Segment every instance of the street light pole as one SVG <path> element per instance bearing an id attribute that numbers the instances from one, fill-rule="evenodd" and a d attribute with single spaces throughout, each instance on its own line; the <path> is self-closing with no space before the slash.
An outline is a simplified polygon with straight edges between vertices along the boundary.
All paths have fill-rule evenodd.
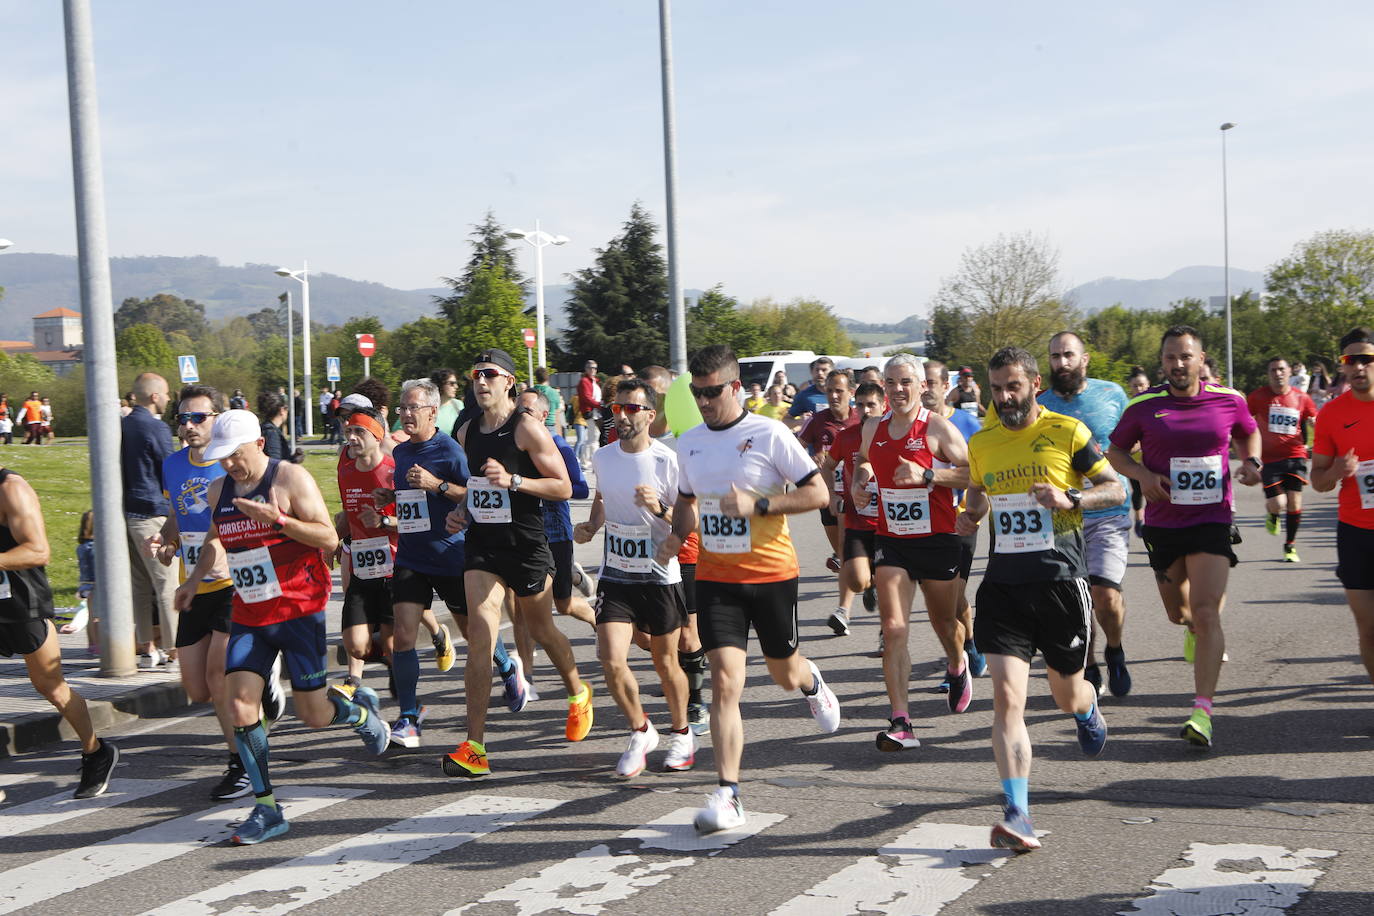
<path id="1" fill-rule="evenodd" d="M 295 379 L 294 356 L 293 321 L 291 295 L 288 290 L 279 296 L 279 301 L 283 302 L 286 308 L 287 330 L 288 381 L 287 391 L 288 426 L 290 431 L 290 453 L 294 454 L 296 447 L 295 424 L 294 389 Z"/>
<path id="2" fill-rule="evenodd" d="M 302 284 L 303 365 L 303 402 L 306 406 L 304 420 L 306 438 L 313 436 L 313 411 L 311 407 L 313 401 L 311 365 L 311 329 L 310 306 L 310 288 L 308 274 L 308 260 L 298 273 L 284 268 L 279 268 L 274 272 L 280 276 L 289 277 L 296 280 Z M 292 399 L 294 404 L 294 385 L 291 390 Z"/>
<path id="3" fill-rule="evenodd" d="M 533 233 L 514 228 L 504 233 L 508 238 L 522 240 L 534 247 L 536 254 L 536 334 L 539 366 L 543 367 L 547 366 L 546 355 L 545 312 L 542 255 L 543 248 L 552 245 L 558 246 L 566 244 L 570 240 L 567 236 L 550 234 L 542 231 L 538 218 Z"/>
<path id="4" fill-rule="evenodd" d="M 677 373 L 685 372 L 687 368 L 684 295 L 679 270 L 676 201 L 676 139 L 671 37 L 671 13 L 669 0 L 659 0 L 662 83 L 666 208 L 665 217 L 668 258 L 669 288 L 668 317 L 669 321 L 670 367 Z"/>
<path id="5" fill-rule="evenodd" d="M 1224 288 L 1227 341 L 1227 369 L 1226 384 L 1234 387 L 1233 356 L 1232 303 L 1230 288 L 1229 261 L 1229 230 L 1226 133 L 1236 125 L 1227 121 L 1220 126 L 1222 145 L 1223 232 L 1224 258 Z"/>

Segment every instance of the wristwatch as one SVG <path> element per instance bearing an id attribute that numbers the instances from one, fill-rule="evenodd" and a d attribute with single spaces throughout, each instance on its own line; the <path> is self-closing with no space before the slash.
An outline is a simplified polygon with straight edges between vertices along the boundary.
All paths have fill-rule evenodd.
<path id="1" fill-rule="evenodd" d="M 661 519 L 665 519 L 670 507 L 666 504 L 660 501 L 660 510 L 654 513 L 655 516 Z"/>
<path id="2" fill-rule="evenodd" d="M 450 481 L 442 481 L 436 490 L 439 495 L 446 495 L 450 487 Z"/>
<path id="3" fill-rule="evenodd" d="M 929 487 L 931 486 L 935 477 L 935 470 L 932 468 L 926 468 L 923 473 L 923 480 L 924 486 Z"/>
<path id="4" fill-rule="evenodd" d="M 508 488 L 511 492 L 518 492 L 519 488 L 523 482 L 523 478 L 518 474 L 512 474 L 510 484 Z"/>
<path id="5" fill-rule="evenodd" d="M 769 510 L 770 502 L 768 497 L 763 497 L 756 500 L 754 508 L 754 514 L 760 516 L 766 516 Z"/>
<path id="6" fill-rule="evenodd" d="M 1067 498 L 1072 502 L 1074 510 L 1080 508 L 1083 496 L 1082 492 L 1075 488 L 1070 488 L 1064 491 Z"/>
<path id="7" fill-rule="evenodd" d="M 1250 463 L 1258 470 L 1262 470 L 1263 465 L 1261 461 L 1257 458 L 1253 456 L 1250 456 L 1245 460 Z"/>

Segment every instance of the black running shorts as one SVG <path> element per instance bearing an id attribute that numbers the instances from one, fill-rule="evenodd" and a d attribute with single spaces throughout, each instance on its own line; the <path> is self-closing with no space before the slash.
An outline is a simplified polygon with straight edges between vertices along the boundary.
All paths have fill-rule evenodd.
<path id="1" fill-rule="evenodd" d="M 857 558 L 865 558 L 872 564 L 875 553 L 875 542 L 876 532 L 872 529 L 859 529 L 845 528 L 842 543 L 842 560 L 847 561 Z"/>
<path id="2" fill-rule="evenodd" d="M 696 563 L 681 563 L 680 566 L 686 610 L 689 615 L 695 615 L 697 610 L 696 601 Z"/>
<path id="3" fill-rule="evenodd" d="M 1206 523 L 1182 528 L 1170 528 L 1145 525 L 1143 529 L 1143 540 L 1148 554 L 1151 568 L 1156 571 L 1166 571 L 1180 558 L 1193 554 L 1214 554 L 1228 558 L 1231 566 L 1235 566 L 1238 560 L 1232 548 L 1231 526 L 1223 523 Z"/>
<path id="4" fill-rule="evenodd" d="M 0 654 L 6 657 L 25 656 L 37 651 L 49 636 L 49 618 L 39 618 L 17 622 L 0 622 Z"/>
<path id="5" fill-rule="evenodd" d="M 434 593 L 438 594 L 453 614 L 467 616 L 466 594 L 462 576 L 439 575 L 422 572 L 396 565 L 390 583 L 392 604 L 409 603 L 418 604 L 427 609 L 431 607 Z"/>
<path id="6" fill-rule="evenodd" d="M 1374 530 L 1363 528 L 1339 521 L 1337 529 L 1337 551 L 1338 561 L 1336 573 L 1343 587 L 1350 590 L 1374 590 Z"/>
<path id="7" fill-rule="evenodd" d="M 911 580 L 918 582 L 927 579 L 934 581 L 948 581 L 956 578 L 960 567 L 961 545 L 959 538 L 951 533 L 939 533 L 918 537 L 895 537 L 880 535 L 875 536 L 875 563 L 877 567 L 891 566 L 905 570 Z"/>
<path id="8" fill-rule="evenodd" d="M 704 580 L 697 580 L 698 628 L 703 647 L 708 650 L 729 646 L 747 650 L 749 628 L 753 627 L 764 656 L 777 659 L 789 658 L 796 653 L 798 644 L 797 605 L 798 579 L 765 583 L 728 583 Z"/>
<path id="9" fill-rule="evenodd" d="M 539 594 L 547 587 L 550 574 L 554 571 L 554 559 L 548 543 L 542 539 L 504 548 L 498 547 L 475 549 L 469 543 L 466 558 L 465 571 L 482 571 L 497 576 L 520 598 Z"/>
<path id="10" fill-rule="evenodd" d="M 1276 497 L 1283 491 L 1300 491 L 1309 483 L 1307 462 L 1300 458 L 1290 458 L 1264 464 L 1261 469 L 1261 479 L 1266 498 Z"/>
<path id="11" fill-rule="evenodd" d="M 978 534 L 976 530 L 972 534 L 965 536 L 958 536 L 960 547 L 960 559 L 958 577 L 967 582 L 970 577 L 977 546 Z"/>
<path id="12" fill-rule="evenodd" d="M 663 636 L 688 625 L 686 606 L 681 583 L 670 584 L 609 582 L 602 578 L 599 582 L 595 609 L 597 625 L 615 622 L 625 622 L 652 636 Z"/>
<path id="13" fill-rule="evenodd" d="M 178 649 L 195 644 L 213 632 L 229 633 L 232 608 L 233 587 L 225 587 L 214 591 L 195 595 L 190 608 L 179 615 L 175 644 Z"/>
<path id="14" fill-rule="evenodd" d="M 344 629 L 355 626 L 367 626 L 370 632 L 385 624 L 393 624 L 393 597 L 390 578 L 362 579 L 355 574 L 350 577 L 349 584 L 344 594 L 341 625 Z M 427 601 L 420 601 L 422 605 L 429 606 Z"/>
<path id="15" fill-rule="evenodd" d="M 553 565 L 552 598 L 560 600 L 570 599 L 573 589 L 573 541 L 557 541 L 549 543 L 549 548 L 552 555 Z"/>
<path id="16" fill-rule="evenodd" d="M 977 590 L 974 640 L 981 653 L 1013 656 L 1029 662 L 1037 652 L 1042 653 L 1049 668 L 1066 675 L 1082 670 L 1087 659 L 1091 596 L 1086 578 L 1014 584 L 997 583 L 984 579 Z"/>

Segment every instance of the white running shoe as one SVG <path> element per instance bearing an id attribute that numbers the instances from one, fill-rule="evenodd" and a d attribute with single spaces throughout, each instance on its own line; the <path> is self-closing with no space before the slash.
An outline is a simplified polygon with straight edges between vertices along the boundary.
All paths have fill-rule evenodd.
<path id="1" fill-rule="evenodd" d="M 265 682 L 261 702 L 264 717 L 269 724 L 277 722 L 285 714 L 286 706 L 286 699 L 280 683 L 282 657 L 279 652 L 275 658 L 269 675 Z"/>
<path id="2" fill-rule="evenodd" d="M 668 751 L 662 768 L 666 771 L 686 771 L 692 769 L 694 762 L 694 754 L 698 744 L 696 737 L 689 728 L 685 734 L 681 734 L 674 732 L 670 734 Z"/>
<path id="3" fill-rule="evenodd" d="M 825 683 L 821 673 L 814 663 L 808 660 L 808 664 L 817 688 L 814 695 L 806 695 L 811 712 L 821 731 L 827 734 L 835 732 L 839 727 L 841 719 L 840 707 L 837 698 Z"/>
<path id="4" fill-rule="evenodd" d="M 168 656 L 162 649 L 155 646 L 153 646 L 150 653 L 140 655 L 138 661 L 138 667 L 143 670 L 155 670 L 168 662 Z"/>
<path id="5" fill-rule="evenodd" d="M 659 742 L 659 735 L 650 721 L 644 731 L 635 730 L 631 732 L 627 748 L 619 759 L 616 770 L 618 777 L 628 779 L 637 775 L 647 767 L 647 753 L 657 749 Z"/>
<path id="6" fill-rule="evenodd" d="M 574 562 L 573 566 L 574 578 L 574 586 L 581 595 L 585 598 L 591 598 L 595 592 L 596 588 L 596 581 L 586 570 L 580 563 Z"/>
<path id="7" fill-rule="evenodd" d="M 534 684 L 527 680 L 525 682 L 527 699 L 526 703 L 532 703 L 541 699 L 540 695 Z"/>
<path id="8" fill-rule="evenodd" d="M 727 787 L 721 786 L 708 796 L 706 805 L 695 813 L 693 824 L 698 833 L 709 833 L 742 826 L 746 819 L 740 798 Z"/>

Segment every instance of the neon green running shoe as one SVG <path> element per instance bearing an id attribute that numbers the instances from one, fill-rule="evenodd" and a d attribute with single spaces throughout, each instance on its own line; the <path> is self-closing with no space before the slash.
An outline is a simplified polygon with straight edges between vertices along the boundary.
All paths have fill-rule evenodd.
<path id="1" fill-rule="evenodd" d="M 1301 562 L 1300 558 L 1294 546 L 1292 545 L 1285 546 L 1284 555 L 1284 562 L 1291 563 L 1297 563 Z"/>
<path id="2" fill-rule="evenodd" d="M 1273 536 L 1277 536 L 1279 532 L 1278 516 L 1271 513 L 1266 515 L 1266 530 L 1269 535 Z"/>
<path id="3" fill-rule="evenodd" d="M 1185 633 L 1183 647 L 1183 657 L 1186 663 L 1192 664 L 1195 660 L 1196 640 L 1195 633 L 1190 629 L 1185 629 Z"/>
<path id="4" fill-rule="evenodd" d="M 1201 709 L 1194 708 L 1190 716 L 1181 729 L 1180 736 L 1191 744 L 1209 749 L 1212 745 L 1212 727 L 1211 716 Z"/>

